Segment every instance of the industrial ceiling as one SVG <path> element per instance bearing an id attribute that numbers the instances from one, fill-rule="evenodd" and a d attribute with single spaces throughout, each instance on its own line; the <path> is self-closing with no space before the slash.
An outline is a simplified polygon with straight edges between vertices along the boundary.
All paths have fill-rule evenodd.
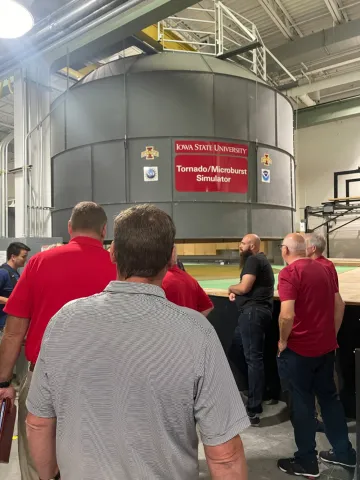
<path id="1" fill-rule="evenodd" d="M 286 68 L 291 77 L 271 58 L 267 62 L 268 77 L 276 83 L 278 87 L 294 99 L 306 98 L 306 105 L 331 102 L 360 95 L 360 0 L 223 0 L 223 4 L 254 24 L 264 44 Z M 85 37 L 77 44 L 72 40 L 71 60 L 70 64 L 72 80 L 78 79 L 77 72 L 81 75 L 101 64 L 118 56 L 151 52 L 153 45 L 144 42 L 140 32 L 145 26 L 134 19 L 125 29 L 127 40 L 119 35 L 119 30 L 103 33 L 99 36 Z M 179 36 L 184 39 L 189 39 L 190 32 L 195 31 L 200 43 L 206 43 L 206 24 L 195 20 L 205 14 L 211 17 L 212 0 L 205 0 L 193 5 L 199 10 L 190 14 L 185 11 L 179 12 L 182 6 L 189 6 L 194 2 L 188 1 L 170 1 L 142 0 L 138 9 L 150 7 L 155 3 L 162 4 L 154 14 L 142 17 L 154 23 L 169 15 L 180 17 L 177 26 L 181 24 L 183 30 L 189 30 L 189 34 Z M 98 6 L 106 9 L 106 3 L 114 6 L 125 4 L 130 0 L 99 2 L 84 2 L 73 0 L 23 0 L 24 4 L 31 10 L 37 22 L 51 23 L 58 12 L 77 4 L 92 3 L 94 8 Z M 0 137 L 9 132 L 13 124 L 13 104 L 11 82 L 7 83 L 7 77 L 2 76 L 0 91 Z M 54 96 L 66 87 L 61 78 L 64 73 L 64 45 L 58 48 L 55 65 L 58 71 L 53 77 Z M 4 64 L 8 55 L 14 51 L 18 54 L 24 49 L 22 42 L 0 42 L 0 65 Z M 297 100 L 297 105 L 301 108 L 305 107 L 301 100 Z"/>

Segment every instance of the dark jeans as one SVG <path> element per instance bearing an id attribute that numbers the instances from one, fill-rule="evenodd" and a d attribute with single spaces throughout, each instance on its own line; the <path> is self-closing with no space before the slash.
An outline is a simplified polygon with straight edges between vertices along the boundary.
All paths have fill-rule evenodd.
<path id="1" fill-rule="evenodd" d="M 245 308 L 241 311 L 229 355 L 230 359 L 235 365 L 243 376 L 247 380 L 249 393 L 247 407 L 249 412 L 254 413 L 260 413 L 265 384 L 264 365 L 263 357 L 265 333 L 271 321 L 272 315 L 271 311 L 265 308 L 254 307 Z"/>
<path id="2" fill-rule="evenodd" d="M 325 427 L 325 431 L 329 441 L 338 458 L 348 459 L 352 446 L 348 438 L 348 431 L 343 407 L 338 397 L 334 380 L 335 351 L 319 357 L 304 357 L 287 348 L 278 358 L 278 368 L 283 390 L 289 394 L 292 424 L 294 429 L 295 440 L 298 450 L 294 456 L 306 462 L 311 462 L 315 460 L 317 455 L 315 438 L 316 434 L 316 420 L 314 415 L 315 407 L 315 395 L 318 399 Z"/>

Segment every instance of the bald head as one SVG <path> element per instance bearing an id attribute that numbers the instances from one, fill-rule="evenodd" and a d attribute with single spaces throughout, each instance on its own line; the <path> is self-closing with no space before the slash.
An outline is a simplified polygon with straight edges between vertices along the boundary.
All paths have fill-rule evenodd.
<path id="1" fill-rule="evenodd" d="M 287 248 L 285 253 L 283 247 L 283 256 L 294 257 L 306 257 L 306 242 L 303 236 L 297 233 L 291 233 L 284 238 L 282 245 Z"/>
<path id="2" fill-rule="evenodd" d="M 260 250 L 260 246 L 261 242 L 259 237 L 255 234 L 247 234 L 242 240 L 240 244 L 240 251 L 241 253 L 248 252 L 252 254 L 257 254 Z"/>

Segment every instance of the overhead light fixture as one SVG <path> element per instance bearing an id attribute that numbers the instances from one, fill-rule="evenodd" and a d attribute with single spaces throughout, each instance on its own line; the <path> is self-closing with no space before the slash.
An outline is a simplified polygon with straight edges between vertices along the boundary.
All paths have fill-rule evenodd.
<path id="1" fill-rule="evenodd" d="M 21 37 L 31 30 L 34 25 L 34 19 L 30 12 L 21 4 L 14 0 L 0 0 L 0 6 L 1 10 L 0 17 L 0 38 L 5 39 L 13 39 Z"/>

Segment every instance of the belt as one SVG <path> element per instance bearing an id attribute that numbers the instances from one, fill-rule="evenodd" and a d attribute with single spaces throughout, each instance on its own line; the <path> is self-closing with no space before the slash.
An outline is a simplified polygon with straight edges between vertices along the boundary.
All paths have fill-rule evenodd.
<path id="1" fill-rule="evenodd" d="M 30 363 L 29 367 L 29 371 L 32 372 L 33 372 L 35 367 L 35 363 Z"/>

